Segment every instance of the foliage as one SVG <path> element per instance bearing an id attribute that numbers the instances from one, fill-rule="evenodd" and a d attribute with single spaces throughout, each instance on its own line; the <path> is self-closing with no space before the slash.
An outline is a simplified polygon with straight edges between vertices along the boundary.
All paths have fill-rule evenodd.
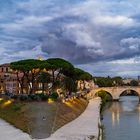
<path id="1" fill-rule="evenodd" d="M 56 70 L 54 71 L 59 70 L 68 69 L 73 67 L 73 65 L 69 62 L 63 59 L 59 58 L 49 58 L 51 59 L 47 59 L 46 61 L 49 65 L 48 69 L 49 68 L 50 69 Z"/>
<path id="2" fill-rule="evenodd" d="M 47 101 L 49 97 L 47 96 L 49 95 L 45 94 L 41 93 L 43 94 L 34 94 L 24 95 L 20 95 L 19 98 L 21 101 Z"/>
<path id="3" fill-rule="evenodd" d="M 19 98 L 21 101 L 27 101 L 28 100 L 28 96 L 23 94 L 24 95 L 20 95 Z"/>
<path id="4" fill-rule="evenodd" d="M 55 101 L 56 100 L 57 100 L 59 96 L 57 92 L 54 92 L 50 94 L 49 98 L 50 98 Z"/>
<path id="5" fill-rule="evenodd" d="M 60 80 L 55 80 L 53 85 L 53 89 L 55 89 L 55 90 L 60 87 L 62 86 L 62 84 Z"/>
<path id="6" fill-rule="evenodd" d="M 49 83 L 50 81 L 50 76 L 52 76 L 48 73 L 46 72 L 40 72 L 38 77 L 38 81 L 42 83 Z"/>
<path id="7" fill-rule="evenodd" d="M 42 94 L 44 93 L 40 94 L 36 94 L 36 96 L 38 96 L 41 101 L 47 101 L 49 97 L 47 94 Z"/>
<path id="8" fill-rule="evenodd" d="M 113 80 L 113 84 L 116 86 L 122 86 L 123 85 L 123 81 L 122 77 L 116 76 L 118 77 L 113 77 L 112 80 Z"/>
<path id="9" fill-rule="evenodd" d="M 75 68 L 75 76 L 77 80 L 87 80 L 87 81 L 92 79 L 92 75 L 87 72 L 85 72 L 85 71 L 78 68 Z"/>
<path id="10" fill-rule="evenodd" d="M 111 100 L 112 96 L 111 98 L 111 95 L 108 95 L 110 94 L 105 91 L 102 90 L 96 93 L 97 96 L 98 94 L 99 98 L 100 96 L 103 101 L 107 101 Z"/>
<path id="11" fill-rule="evenodd" d="M 72 93 L 70 92 L 75 92 L 77 89 L 77 84 L 73 79 L 69 77 L 65 77 L 64 82 L 63 80 L 64 85 L 64 89 L 69 92 L 70 95 Z"/>
<path id="12" fill-rule="evenodd" d="M 15 111 L 21 110 L 21 109 L 23 106 L 23 104 L 19 103 L 15 103 L 14 105 L 13 103 L 12 109 Z"/>
<path id="13" fill-rule="evenodd" d="M 95 83 L 100 87 L 112 87 L 113 85 L 113 80 L 109 77 L 98 77 L 94 78 Z"/>
<path id="14" fill-rule="evenodd" d="M 21 93 L 23 93 L 23 86 L 25 78 L 26 76 L 26 80 L 28 81 L 26 81 L 30 88 L 29 87 L 30 91 L 29 91 L 30 93 L 34 92 L 34 89 L 35 79 L 38 74 L 37 68 L 38 69 L 40 69 L 40 66 L 42 69 L 41 65 L 42 67 L 42 61 L 33 59 L 27 59 L 25 60 L 21 60 L 16 62 L 12 62 L 10 65 L 11 69 L 15 70 L 17 73 L 17 78 L 19 83 L 21 87 Z M 23 75 L 20 79 L 20 76 L 18 75 L 18 71 L 21 76 L 21 72 Z"/>
<path id="15" fill-rule="evenodd" d="M 38 94 L 29 94 L 28 96 L 28 100 L 33 101 L 38 101 L 40 98 L 36 95 Z"/>
<path id="16" fill-rule="evenodd" d="M 138 86 L 138 81 L 134 80 L 133 79 L 130 83 L 130 86 Z"/>
<path id="17" fill-rule="evenodd" d="M 42 83 L 42 94 L 46 90 L 45 83 L 51 83 L 52 85 L 50 89 L 53 91 L 54 91 L 58 88 L 62 88 L 64 87 L 69 93 L 73 92 L 77 90 L 77 82 L 78 80 L 82 80 L 84 84 L 85 81 L 92 80 L 92 75 L 85 71 L 78 68 L 74 68 L 74 67 L 71 63 L 66 60 L 59 58 L 51 58 L 43 61 L 32 59 L 22 60 L 14 62 L 11 63 L 10 66 L 17 74 L 17 78 L 21 88 L 20 94 L 21 92 L 23 95 L 24 87 L 26 91 L 32 95 L 28 97 L 32 100 L 38 100 L 36 96 L 34 95 L 36 88 L 36 83 L 38 82 Z M 19 98 L 21 98 L 21 100 L 26 100 L 24 96 Z M 61 84 L 64 83 L 64 85 Z M 26 89 L 25 87 L 26 85 Z"/>
<path id="18" fill-rule="evenodd" d="M 38 82 L 42 83 L 42 93 L 44 93 L 45 89 L 45 83 L 47 83 L 51 82 L 51 75 L 49 73 L 45 72 L 40 72 L 38 78 L 37 77 L 38 81 Z"/>
<path id="19" fill-rule="evenodd" d="M 112 100 L 111 94 L 110 96 L 109 93 L 105 91 L 102 90 L 96 93 L 96 95 L 100 97 L 102 99 L 101 110 L 102 112 L 103 108 L 107 102 Z"/>
<path id="20" fill-rule="evenodd" d="M 18 95 L 14 95 L 10 97 L 13 99 L 18 99 Z"/>
<path id="21" fill-rule="evenodd" d="M 63 59 L 59 58 L 52 58 L 45 60 L 44 63 L 50 64 L 46 66 L 48 67 L 44 67 L 48 70 L 51 71 L 52 86 L 53 89 L 55 89 L 56 85 L 56 81 L 59 80 L 60 80 L 60 74 L 67 75 L 72 75 L 72 72 L 74 68 L 72 64 L 69 62 Z"/>
<path id="22" fill-rule="evenodd" d="M 121 77 L 117 76 L 118 77 L 114 77 L 112 78 L 108 76 L 109 77 L 96 77 L 94 78 L 94 82 L 100 87 L 107 87 L 118 86 L 122 86 L 123 85 L 123 81 Z"/>

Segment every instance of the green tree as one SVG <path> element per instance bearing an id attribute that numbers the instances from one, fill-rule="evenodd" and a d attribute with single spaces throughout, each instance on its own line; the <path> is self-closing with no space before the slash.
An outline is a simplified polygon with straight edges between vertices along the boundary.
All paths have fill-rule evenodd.
<path id="1" fill-rule="evenodd" d="M 69 77 L 65 77 L 63 82 L 64 84 L 64 88 L 68 93 L 68 95 L 71 95 L 72 92 L 76 92 L 77 88 L 77 84 L 76 83 L 73 79 Z"/>
<path id="2" fill-rule="evenodd" d="M 122 77 L 116 76 L 118 77 L 114 77 L 112 78 L 114 85 L 118 86 L 122 86 L 123 85 L 123 81 Z"/>
<path id="3" fill-rule="evenodd" d="M 52 79 L 52 85 L 54 85 L 55 81 L 58 80 L 59 80 L 60 73 L 61 74 L 68 74 L 69 70 L 74 68 L 72 64 L 69 62 L 63 59 L 59 58 L 52 58 L 48 59 L 44 62 L 48 64 L 50 64 L 45 68 L 51 71 Z"/>
<path id="4" fill-rule="evenodd" d="M 20 93 L 23 94 L 23 88 L 25 79 L 26 67 L 25 67 L 21 65 L 17 62 L 13 62 L 10 64 L 10 68 L 15 71 L 15 72 L 17 76 L 17 80 L 20 86 Z"/>
<path id="5" fill-rule="evenodd" d="M 12 69 L 17 71 L 19 73 L 23 73 L 23 75 L 20 81 L 19 79 L 20 79 L 17 73 L 17 77 L 19 81 L 20 85 L 22 86 L 24 85 L 22 85 L 25 78 L 27 79 L 27 81 L 30 91 L 29 89 L 29 93 L 31 93 L 35 92 L 35 84 L 36 78 L 39 73 L 41 69 L 40 68 L 42 64 L 42 61 L 33 59 L 28 59 L 24 60 L 21 60 L 16 62 L 12 62 L 10 66 L 11 66 Z"/>
<path id="6" fill-rule="evenodd" d="M 133 79 L 130 83 L 130 86 L 138 86 L 138 81 L 134 80 Z"/>
<path id="7" fill-rule="evenodd" d="M 87 72 L 85 72 L 85 71 L 78 68 L 75 68 L 75 79 L 77 80 L 81 80 L 84 85 L 84 90 L 85 88 L 85 81 L 88 81 L 93 79 L 92 75 Z M 81 83 L 80 82 L 80 84 L 81 84 Z"/>
<path id="8" fill-rule="evenodd" d="M 49 73 L 45 72 L 40 72 L 39 76 L 38 77 L 38 82 L 42 83 L 42 93 L 44 93 L 45 89 L 45 84 L 50 82 L 51 80 L 51 75 Z"/>
<path id="9" fill-rule="evenodd" d="M 108 77 L 97 77 L 95 78 L 94 79 L 95 83 L 100 87 L 110 87 L 114 86 L 114 82 L 112 78 Z M 96 80 L 95 81 L 95 79 L 96 79 Z"/>

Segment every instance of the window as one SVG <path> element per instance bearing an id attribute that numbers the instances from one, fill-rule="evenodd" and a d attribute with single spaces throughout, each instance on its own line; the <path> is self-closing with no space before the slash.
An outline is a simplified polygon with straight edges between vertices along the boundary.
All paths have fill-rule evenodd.
<path id="1" fill-rule="evenodd" d="M 8 67 L 6 67 L 6 72 L 8 72 Z"/>

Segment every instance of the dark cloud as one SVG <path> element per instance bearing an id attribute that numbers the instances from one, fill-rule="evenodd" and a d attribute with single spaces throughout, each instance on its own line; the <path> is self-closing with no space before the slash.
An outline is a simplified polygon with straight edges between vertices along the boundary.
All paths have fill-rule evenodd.
<path id="1" fill-rule="evenodd" d="M 136 69 L 134 75 L 138 74 L 139 66 L 138 66 L 140 54 L 140 14 L 139 16 L 140 5 L 138 0 L 133 1 L 129 0 L 124 1 L 113 0 L 115 1 L 107 0 L 92 1 L 90 0 L 47 0 L 48 1 L 40 0 L 9 0 L 0 2 L 1 7 L 0 20 L 0 45 L 1 63 L 7 62 L 19 59 L 28 58 L 36 58 L 39 56 L 43 56 L 44 58 L 53 57 L 61 57 L 66 59 L 70 61 L 74 64 L 89 70 L 93 73 L 104 75 L 109 74 L 113 75 L 117 74 L 124 75 L 121 73 L 125 66 L 129 70 L 131 71 L 128 63 L 130 59 L 133 61 L 130 66 L 137 64 Z M 126 60 L 121 62 L 117 60 Z M 131 75 L 133 73 L 127 72 Z M 119 68 L 116 72 L 116 68 Z M 124 62 L 124 67 L 122 64 Z M 94 67 L 92 71 L 90 70 Z M 137 60 L 137 63 L 134 61 Z"/>

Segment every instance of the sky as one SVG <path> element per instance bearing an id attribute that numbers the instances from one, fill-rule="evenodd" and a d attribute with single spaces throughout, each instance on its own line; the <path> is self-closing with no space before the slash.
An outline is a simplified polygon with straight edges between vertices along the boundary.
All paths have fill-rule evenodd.
<path id="1" fill-rule="evenodd" d="M 42 57 L 45 59 L 52 57 L 58 57 L 63 58 L 73 63 L 77 67 L 84 69 L 96 76 L 112 76 L 135 77 L 140 74 L 140 4 L 139 0 L 0 0 L 0 63 L 5 63 L 18 60 Z"/>

